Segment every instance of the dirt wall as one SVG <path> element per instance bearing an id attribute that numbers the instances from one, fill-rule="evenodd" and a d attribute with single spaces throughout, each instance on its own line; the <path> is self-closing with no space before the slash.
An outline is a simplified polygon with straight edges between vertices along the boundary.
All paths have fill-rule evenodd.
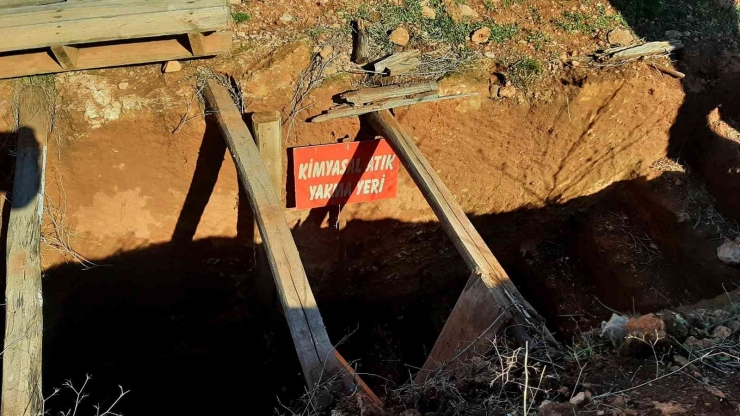
<path id="1" fill-rule="evenodd" d="M 197 116 L 173 133 L 188 108 L 202 105 L 193 97 L 195 64 L 176 74 L 160 75 L 153 66 L 57 75 L 58 110 L 50 152 L 47 185 L 50 202 L 62 207 L 74 249 L 90 259 L 101 259 L 119 252 L 170 241 L 177 232 L 198 239 L 209 237 L 236 237 L 241 232 L 248 242 L 249 212 L 241 203 L 233 163 L 226 155 L 218 130 Z M 669 130 L 683 96 L 677 83 L 654 73 L 631 70 L 586 78 L 576 72 L 539 98 L 522 94 L 510 100 L 491 100 L 489 90 L 497 78 L 484 66 L 466 74 L 448 77 L 439 84 L 444 92 L 480 92 L 479 96 L 464 100 L 422 105 L 395 111 L 398 118 L 470 215 L 493 214 L 543 206 L 597 193 L 612 183 L 639 175 L 641 170 L 666 153 Z M 341 232 L 321 233 L 315 229 L 340 230 L 355 220 L 365 223 L 388 220 L 409 224 L 435 222 L 435 217 L 409 177 L 402 169 L 397 199 L 322 210 L 285 211 L 310 268 L 319 268 L 328 273 L 345 254 L 323 252 L 311 255 L 330 239 L 345 239 Z M 287 117 L 291 95 L 288 85 L 298 76 L 301 61 L 309 54 L 299 42 L 252 65 L 254 69 L 237 74 L 236 81 L 245 88 L 256 80 L 274 79 L 275 89 L 246 89 L 247 112 L 280 108 Z M 287 148 L 371 137 L 374 133 L 355 118 L 316 124 L 305 123 L 304 119 L 332 105 L 332 95 L 352 88 L 352 77 L 336 76 L 310 94 L 311 107 L 300 115 L 285 142 L 287 175 Z M 12 85 L 6 82 L 1 110 L 6 125 L 11 108 Z M 63 260 L 51 250 L 43 257 L 48 267 Z M 370 232 L 365 237 L 353 234 L 351 239 L 374 238 Z M 200 218 L 197 207 L 205 204 L 205 210 Z"/>

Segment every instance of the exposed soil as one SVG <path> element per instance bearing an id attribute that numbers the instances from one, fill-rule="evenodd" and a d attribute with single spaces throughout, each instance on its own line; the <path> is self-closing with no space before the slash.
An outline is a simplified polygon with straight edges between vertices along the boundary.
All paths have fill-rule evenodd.
<path id="1" fill-rule="evenodd" d="M 323 2 L 246 3 L 235 7 L 253 18 L 235 26 L 237 41 L 232 55 L 187 63 L 181 72 L 162 75 L 157 64 L 55 75 L 56 121 L 48 154 L 47 215 L 63 217 L 70 248 L 96 265 L 85 268 L 58 246 L 43 247 L 45 310 L 44 363 L 45 391 L 92 373 L 91 400 L 110 401 L 118 383 L 132 390 L 118 409 L 123 414 L 274 412 L 279 398 L 289 405 L 304 391 L 303 377 L 270 283 L 256 274 L 252 218 L 217 126 L 197 115 L 203 110 L 196 93 L 196 79 L 204 68 L 227 73 L 242 90 L 247 113 L 279 109 L 285 118 L 285 177 L 290 176 L 288 157 L 290 147 L 374 138 L 374 132 L 355 118 L 314 124 L 304 121 L 333 105 L 336 94 L 373 81 L 361 75 L 340 72 L 349 68 L 348 44 L 339 45 L 332 75 L 306 96 L 308 107 L 291 122 L 291 101 L 302 72 L 326 43 L 349 35 L 346 26 L 359 5 Z M 605 45 L 606 25 L 631 25 L 636 35 L 656 37 L 667 23 L 646 24 L 628 2 L 615 1 L 613 5 L 535 0 L 473 4 L 480 15 L 500 25 L 518 24 L 520 36 L 478 47 L 479 61 L 439 80 L 441 92 L 478 92 L 478 97 L 395 110 L 395 114 L 453 193 L 522 293 L 545 318 L 558 339 L 567 343 L 609 318 L 613 310 L 636 315 L 681 307 L 734 289 L 740 280 L 740 269 L 719 262 L 715 251 L 724 238 L 740 236 L 740 143 L 737 92 L 738 56 L 722 32 L 690 37 L 675 67 L 689 74 L 683 82 L 666 76 L 641 61 L 617 67 L 598 67 L 586 55 Z M 381 397 L 406 381 L 426 357 L 470 274 L 407 172 L 401 168 L 397 199 L 306 211 L 285 211 L 332 341 Z M 740 389 L 732 375 L 705 374 L 730 397 L 720 400 L 694 378 L 670 378 L 634 392 L 637 414 L 655 414 L 651 401 L 682 403 L 694 414 L 736 414 Z M 649 360 L 604 355 L 581 374 L 601 393 L 650 381 Z M 10 194 L 12 182 L 13 95 L 21 80 L 0 82 L 0 196 Z M 522 56 L 540 60 L 544 72 L 534 85 L 519 86 L 514 97 L 503 99 L 497 94 Z M 576 13 L 602 17 L 585 28 L 568 29 Z M 561 385 L 575 386 L 581 369 L 570 362 Z M 60 409 L 68 399 L 61 395 L 46 407 Z M 584 412 L 612 411 L 608 408 L 579 409 Z"/>

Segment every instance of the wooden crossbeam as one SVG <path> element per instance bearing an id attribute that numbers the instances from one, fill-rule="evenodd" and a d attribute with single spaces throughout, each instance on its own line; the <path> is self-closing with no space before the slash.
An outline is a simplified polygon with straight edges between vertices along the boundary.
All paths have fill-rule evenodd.
<path id="1" fill-rule="evenodd" d="M 133 0 L 100 0 L 94 1 L 63 2 L 64 3 L 3 9 L 0 15 L 0 52 L 34 49 L 60 45 L 69 45 L 125 39 L 131 39 L 191 33 L 217 31 L 227 29 L 230 17 L 228 3 L 222 0 L 175 0 L 155 1 Z"/>
<path id="2" fill-rule="evenodd" d="M 0 416 L 34 416 L 43 414 L 42 377 L 42 289 L 39 248 L 44 196 L 44 181 L 46 148 L 49 117 L 44 91 L 39 87 L 27 87 L 21 90 L 19 112 L 20 127 L 18 131 L 17 152 L 10 216 L 7 230 L 5 307 L 6 315 L 3 357 L 2 392 L 0 407 Z"/>
<path id="3" fill-rule="evenodd" d="M 244 187 L 257 223 L 270 268 L 306 381 L 310 389 L 329 376 L 339 374 L 346 388 L 353 391 L 357 387 L 371 400 L 379 403 L 378 399 L 353 372 L 331 344 L 295 244 L 283 212 L 283 207 L 274 188 L 266 166 L 260 156 L 260 152 L 226 88 L 210 79 L 204 91 L 207 103 L 214 113 L 234 160 L 240 181 Z"/>
<path id="4" fill-rule="evenodd" d="M 416 383 L 423 383 L 440 365 L 449 363 L 459 357 L 465 350 L 501 328 L 513 317 L 519 322 L 530 322 L 539 326 L 543 321 L 521 295 L 453 196 L 411 138 L 388 110 L 368 114 L 364 116 L 373 128 L 387 139 L 435 213 L 450 238 L 472 272 L 467 284 L 445 324 L 427 360 L 415 379 Z"/>
<path id="5" fill-rule="evenodd" d="M 139 40 L 86 45 L 82 44 L 71 46 L 64 45 L 51 47 L 51 53 L 47 50 L 36 50 L 4 53 L 0 53 L 0 79 L 61 72 L 72 70 L 90 69 L 175 60 L 190 59 L 203 56 L 212 56 L 226 53 L 231 49 L 232 32 L 217 32 L 201 36 L 198 54 L 192 52 L 189 46 L 175 37 L 147 38 Z"/>
<path id="6" fill-rule="evenodd" d="M 313 117 L 310 121 L 315 123 L 327 121 L 339 118 L 350 117 L 355 117 L 374 112 L 400 107 L 408 106 L 416 104 L 464 98 L 478 95 L 478 93 L 469 93 L 444 96 L 439 96 L 437 93 L 431 93 L 411 98 L 395 98 L 361 106 L 343 105 L 332 108 L 328 110 L 324 113 Z"/>

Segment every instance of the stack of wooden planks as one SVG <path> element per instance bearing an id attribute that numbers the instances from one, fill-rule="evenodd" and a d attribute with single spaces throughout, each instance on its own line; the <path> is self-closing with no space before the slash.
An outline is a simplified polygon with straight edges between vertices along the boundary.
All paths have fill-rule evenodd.
<path id="1" fill-rule="evenodd" d="M 381 87 L 367 88 L 343 93 L 338 96 L 350 104 L 341 104 L 330 109 L 321 114 L 311 118 L 311 122 L 321 122 L 346 117 L 358 116 L 374 112 L 421 103 L 463 98 L 477 95 L 477 93 L 461 94 L 442 96 L 438 94 L 438 87 L 436 82 L 428 82 L 409 86 L 391 85 Z"/>
<path id="2" fill-rule="evenodd" d="M 231 46 L 231 33 L 226 31 L 230 17 L 229 5 L 224 0 L 172 0 L 154 1 L 132 0 L 69 0 L 60 2 L 32 1 L 21 7 L 16 0 L 0 0 L 0 68 L 0 78 L 136 64 L 218 55 L 228 52 Z"/>

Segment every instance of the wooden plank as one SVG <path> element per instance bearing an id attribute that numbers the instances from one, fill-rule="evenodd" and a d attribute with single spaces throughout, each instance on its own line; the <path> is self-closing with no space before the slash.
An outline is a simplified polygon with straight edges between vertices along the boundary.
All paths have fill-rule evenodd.
<path id="1" fill-rule="evenodd" d="M 355 23 L 355 32 L 353 48 L 352 61 L 353 62 L 359 65 L 364 65 L 368 63 L 370 58 L 370 39 L 367 31 L 369 23 L 362 19 L 358 19 Z"/>
<path id="2" fill-rule="evenodd" d="M 476 343 L 508 323 L 510 315 L 520 322 L 529 322 L 536 326 L 543 324 L 541 318 L 519 293 L 502 267 L 433 168 L 395 118 L 387 111 L 369 113 L 365 117 L 373 128 L 387 139 L 419 188 L 473 274 L 454 308 L 421 371 L 417 374 L 416 382 L 421 384 L 441 364 L 447 364 L 457 356 L 460 348 Z"/>
<path id="3" fill-rule="evenodd" d="M 375 63 L 374 64 L 374 71 L 380 73 L 386 71 L 387 68 L 397 66 L 401 64 L 410 60 L 417 59 L 421 54 L 420 50 L 413 49 L 415 50 L 406 51 L 393 54 Z"/>
<path id="4" fill-rule="evenodd" d="M 175 38 L 167 39 L 148 39 L 135 42 L 90 46 L 78 45 L 77 61 L 74 70 L 90 69 L 175 60 L 195 58 L 188 48 Z M 71 68 L 64 68 L 56 61 L 51 53 L 46 51 L 35 51 L 31 52 L 15 52 L 0 54 L 0 79 L 68 71 Z M 217 32 L 204 36 L 205 57 L 226 53 L 231 49 L 231 32 Z"/>
<path id="5" fill-rule="evenodd" d="M 636 59 L 645 56 L 660 54 L 667 54 L 683 48 L 684 44 L 680 41 L 676 40 L 672 40 L 668 41 L 662 41 L 650 42 L 636 46 L 615 48 L 606 50 L 602 54 L 608 60 L 612 61 L 632 59 Z"/>
<path id="6" fill-rule="evenodd" d="M 0 9 L 7 8 L 26 6 L 43 5 L 59 3 L 65 2 L 65 0 L 0 0 Z"/>
<path id="7" fill-rule="evenodd" d="M 6 269 L 6 315 L 3 362 L 2 395 L 0 406 L 0 416 L 34 416 L 43 414 L 42 374 L 42 290 L 39 247 L 43 205 L 46 146 L 49 117 L 44 91 L 39 87 L 28 87 L 21 90 L 17 154 L 11 208 L 7 234 Z"/>
<path id="8" fill-rule="evenodd" d="M 340 94 L 341 98 L 355 105 L 359 105 L 393 98 L 404 97 L 411 95 L 429 92 L 433 91 L 436 92 L 438 87 L 436 82 L 428 82 L 409 86 L 390 85 L 381 87 L 367 88 Z"/>
<path id="9" fill-rule="evenodd" d="M 5 39 L 0 45 L 0 52 L 41 48 L 51 46 L 162 36 L 188 33 L 217 31 L 227 29 L 229 21 L 229 9 L 224 1 L 214 5 L 212 0 L 194 0 L 189 2 L 178 1 L 144 2 L 125 4 L 115 1 L 74 2 L 65 4 L 11 9 L 0 15 L 0 38 Z"/>
<path id="10" fill-rule="evenodd" d="M 355 106 L 347 105 L 335 107 L 320 115 L 314 117 L 309 121 L 314 122 L 322 122 L 339 118 L 357 116 L 384 110 L 416 104 L 454 99 L 464 98 L 479 95 L 476 93 L 470 93 L 466 94 L 461 94 L 446 96 L 440 96 L 436 94 L 425 95 L 420 97 L 398 99 L 394 99 L 359 107 Z"/>
<path id="11" fill-rule="evenodd" d="M 63 69 L 70 70 L 75 69 L 79 52 L 78 48 L 63 45 L 53 46 L 52 45 L 51 50 L 57 61 L 62 67 Z"/>
<path id="12" fill-rule="evenodd" d="M 190 48 L 190 50 L 194 56 L 201 56 L 205 55 L 206 49 L 204 45 L 204 35 L 201 33 L 189 33 L 188 37 Z"/>
<path id="13" fill-rule="evenodd" d="M 252 129 L 259 152 L 267 170 L 272 186 L 276 190 L 278 199 L 282 199 L 283 179 L 281 117 L 280 111 L 254 113 L 251 118 Z M 271 274 L 265 251 L 261 246 L 262 240 L 256 221 L 254 225 L 253 242 L 254 246 L 257 251 L 256 259 L 259 278 L 256 283 L 258 295 L 263 303 L 270 304 L 274 301 L 274 285 L 270 282 Z"/>
<path id="14" fill-rule="evenodd" d="M 205 89 L 205 97 L 210 108 L 215 111 L 216 118 L 233 157 L 240 180 L 246 192 L 262 237 L 268 260 L 283 309 L 309 389 L 313 388 L 321 379 L 325 370 L 330 373 L 340 369 L 309 284 L 294 241 L 283 213 L 283 207 L 273 187 L 267 168 L 260 157 L 258 149 L 238 110 L 226 89 L 213 80 L 209 80 Z"/>

